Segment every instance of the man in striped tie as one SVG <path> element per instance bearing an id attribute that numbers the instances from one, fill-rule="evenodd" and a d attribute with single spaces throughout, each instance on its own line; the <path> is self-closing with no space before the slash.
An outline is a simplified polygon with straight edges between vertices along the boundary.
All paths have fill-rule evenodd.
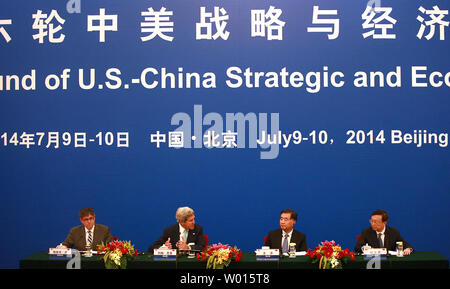
<path id="1" fill-rule="evenodd" d="M 96 250 L 98 245 L 99 245 L 103 242 L 105 244 L 112 241 L 112 236 L 109 227 L 104 225 L 98 224 L 95 223 L 95 211 L 91 208 L 84 208 L 79 211 L 80 223 L 81 221 L 82 225 L 74 227 L 70 230 L 69 234 L 65 240 L 61 244 L 66 247 L 70 248 L 74 248 L 80 251 L 91 250 Z"/>

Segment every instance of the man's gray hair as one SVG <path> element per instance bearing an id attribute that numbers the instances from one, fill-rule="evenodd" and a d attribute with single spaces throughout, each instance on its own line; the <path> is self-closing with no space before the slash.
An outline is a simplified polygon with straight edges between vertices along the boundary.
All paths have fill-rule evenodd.
<path id="1" fill-rule="evenodd" d="M 190 217 L 194 215 L 194 211 L 191 208 L 187 207 L 181 207 L 177 209 L 176 214 L 176 218 L 178 222 L 184 222 Z"/>

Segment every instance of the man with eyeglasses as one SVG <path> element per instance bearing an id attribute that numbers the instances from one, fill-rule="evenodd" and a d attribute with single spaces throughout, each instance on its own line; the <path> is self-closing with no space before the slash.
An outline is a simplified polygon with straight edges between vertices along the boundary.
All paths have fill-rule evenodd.
<path id="1" fill-rule="evenodd" d="M 77 226 L 72 228 L 69 233 L 67 237 L 61 244 L 63 246 L 76 249 L 80 251 L 91 250 L 96 250 L 98 245 L 99 245 L 103 242 L 105 244 L 113 240 L 109 227 L 104 225 L 99 224 L 95 224 L 95 211 L 91 208 L 84 208 L 79 211 L 79 215 L 82 225 Z"/>
<path id="2" fill-rule="evenodd" d="M 362 231 L 359 239 L 356 244 L 355 248 L 355 252 L 362 253 L 362 249 L 361 248 L 367 244 L 373 248 L 385 248 L 389 251 L 396 251 L 396 243 L 401 241 L 403 244 L 404 252 L 403 250 L 404 255 L 408 255 L 412 253 L 413 249 L 411 245 L 401 236 L 399 231 L 391 227 L 387 226 L 387 222 L 389 217 L 386 211 L 380 209 L 373 212 L 369 221 L 372 226 Z"/>

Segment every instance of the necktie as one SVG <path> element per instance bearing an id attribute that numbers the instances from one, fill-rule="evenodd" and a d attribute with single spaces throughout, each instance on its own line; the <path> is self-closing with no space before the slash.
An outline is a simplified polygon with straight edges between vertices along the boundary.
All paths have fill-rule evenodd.
<path id="1" fill-rule="evenodd" d="M 188 243 L 187 242 L 188 231 L 186 230 L 184 230 L 183 234 L 184 242 Z"/>
<path id="2" fill-rule="evenodd" d="M 288 251 L 288 236 L 290 235 L 286 234 L 285 233 L 282 247 L 282 253 L 287 253 Z"/>
<path id="3" fill-rule="evenodd" d="M 89 230 L 88 232 L 88 236 L 87 240 L 88 242 L 87 246 L 88 246 L 90 247 L 92 243 L 92 231 Z"/>
<path id="4" fill-rule="evenodd" d="M 383 241 L 381 235 L 382 237 L 382 233 L 378 233 L 378 242 L 379 248 L 383 248 L 384 247 L 383 245 Z"/>

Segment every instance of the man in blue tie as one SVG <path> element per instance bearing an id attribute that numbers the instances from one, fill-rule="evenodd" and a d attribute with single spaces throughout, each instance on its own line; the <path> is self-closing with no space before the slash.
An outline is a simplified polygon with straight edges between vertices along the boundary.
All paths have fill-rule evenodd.
<path id="1" fill-rule="evenodd" d="M 268 246 L 272 249 L 279 249 L 281 253 L 287 253 L 289 249 L 289 243 L 295 243 L 296 251 L 306 251 L 306 236 L 302 233 L 293 229 L 297 221 L 298 215 L 294 210 L 290 209 L 283 209 L 280 214 L 280 228 L 269 232 L 264 245 Z"/>
<path id="2" fill-rule="evenodd" d="M 361 253 L 362 251 L 361 247 L 367 244 L 373 248 L 385 248 L 389 251 L 396 251 L 396 243 L 400 241 L 403 242 L 404 255 L 408 255 L 412 253 L 413 249 L 411 245 L 407 241 L 403 239 L 398 230 L 391 227 L 387 226 L 387 224 L 389 217 L 386 211 L 379 209 L 373 212 L 369 221 L 372 226 L 364 230 L 363 230 L 355 247 L 355 252 Z"/>

